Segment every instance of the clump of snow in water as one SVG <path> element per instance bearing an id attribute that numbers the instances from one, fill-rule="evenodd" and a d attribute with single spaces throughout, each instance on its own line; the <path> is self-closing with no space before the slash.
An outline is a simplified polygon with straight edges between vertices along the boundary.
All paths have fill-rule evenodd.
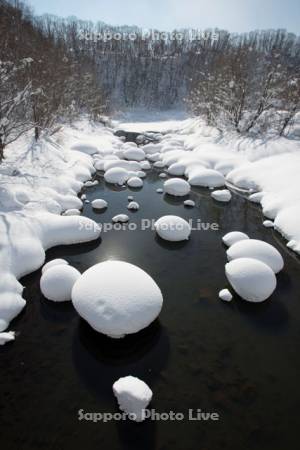
<path id="1" fill-rule="evenodd" d="M 125 223 L 129 221 L 129 216 L 128 216 L 125 214 L 117 214 L 119 215 L 115 215 L 112 219 L 112 222 L 116 223 L 120 222 L 121 223 Z"/>
<path id="2" fill-rule="evenodd" d="M 240 258 L 252 258 L 261 261 L 266 264 L 276 273 L 282 270 L 284 263 L 283 259 L 281 255 L 275 247 L 270 244 L 260 240 L 252 239 L 244 240 L 237 242 L 230 247 L 227 251 L 227 256 L 229 261 Z"/>
<path id="3" fill-rule="evenodd" d="M 188 182 L 182 179 L 178 178 L 172 178 L 164 182 L 164 192 L 170 195 L 179 196 L 184 196 L 188 194 L 189 194 L 191 188 Z"/>
<path id="4" fill-rule="evenodd" d="M 191 226 L 187 221 L 180 217 L 172 215 L 166 215 L 157 220 L 154 224 L 155 229 L 158 235 L 163 239 L 174 242 L 179 241 L 188 240 L 191 233 Z"/>
<path id="5" fill-rule="evenodd" d="M 159 177 L 162 178 L 166 178 L 167 176 L 167 174 L 163 172 L 159 174 Z"/>
<path id="6" fill-rule="evenodd" d="M 80 215 L 81 213 L 81 211 L 77 209 L 70 209 L 66 210 L 63 214 L 65 216 L 71 216 Z"/>
<path id="7" fill-rule="evenodd" d="M 188 182 L 193 186 L 198 186 L 214 188 L 215 187 L 222 187 L 225 183 L 225 179 L 223 175 L 219 172 L 213 169 L 210 169 L 198 167 L 192 170 L 188 178 Z"/>
<path id="8" fill-rule="evenodd" d="M 128 205 L 127 208 L 130 210 L 138 210 L 139 208 L 139 204 L 136 202 L 135 201 L 131 201 Z"/>
<path id="9" fill-rule="evenodd" d="M 223 300 L 224 301 L 229 302 L 231 301 L 233 297 L 229 290 L 227 289 L 222 289 L 219 293 L 219 298 Z"/>
<path id="10" fill-rule="evenodd" d="M 107 261 L 95 265 L 82 274 L 73 287 L 72 296 L 73 305 L 81 317 L 85 319 L 95 330 L 114 338 L 121 338 L 128 334 L 136 333 L 146 327 L 156 319 L 160 312 L 162 307 L 163 301 L 162 293 L 153 279 L 144 271 L 138 267 L 128 263 L 119 261 Z"/>
<path id="11" fill-rule="evenodd" d="M 264 193 L 262 192 L 257 192 L 252 194 L 247 198 L 252 202 L 255 203 L 260 203 L 264 195 Z"/>
<path id="12" fill-rule="evenodd" d="M 276 278 L 272 269 L 266 264 L 256 259 L 250 258 L 239 258 L 231 261 L 225 265 L 225 272 L 228 280 L 233 288 L 240 297 L 250 302 L 261 302 L 267 299 L 272 294 L 276 287 Z"/>
<path id="13" fill-rule="evenodd" d="M 140 164 L 142 170 L 150 170 L 151 168 L 151 163 L 150 165 L 149 161 L 145 160 L 146 161 L 141 161 Z"/>
<path id="14" fill-rule="evenodd" d="M 183 203 L 185 204 L 183 205 L 189 207 L 193 207 L 195 206 L 195 202 L 193 200 L 189 199 L 187 201 L 186 199 Z"/>
<path id="15" fill-rule="evenodd" d="M 156 153 L 148 155 L 147 154 L 147 159 L 152 162 L 156 162 L 159 161 L 161 156 L 160 153 Z"/>
<path id="16" fill-rule="evenodd" d="M 160 194 L 164 192 L 162 188 L 158 188 L 157 187 L 156 192 Z"/>
<path id="17" fill-rule="evenodd" d="M 274 222 L 270 220 L 265 220 L 264 222 L 263 220 L 263 225 L 268 228 L 273 228 L 274 226 Z"/>
<path id="18" fill-rule="evenodd" d="M 231 192 L 228 190 L 216 190 L 211 193 L 211 197 L 218 201 L 223 202 L 228 202 L 230 201 L 232 196 L 231 197 Z"/>
<path id="19" fill-rule="evenodd" d="M 50 268 L 55 266 L 58 265 L 67 265 L 69 264 L 66 260 L 58 258 L 53 260 L 52 260 L 45 264 L 42 268 L 42 273 L 43 273 Z"/>
<path id="20" fill-rule="evenodd" d="M 114 167 L 107 170 L 104 175 L 104 178 L 107 183 L 122 185 L 128 180 L 128 171 L 125 169 L 121 167 Z"/>
<path id="21" fill-rule="evenodd" d="M 131 196 L 126 197 L 128 198 L 128 201 L 131 201 L 135 199 L 133 198 L 135 197 Z"/>
<path id="22" fill-rule="evenodd" d="M 86 181 L 84 184 L 85 187 L 91 187 L 97 185 L 98 185 L 99 181 L 98 183 L 98 180 L 93 180 L 95 181 L 88 180 L 90 181 Z"/>
<path id="23" fill-rule="evenodd" d="M 134 188 L 138 188 L 143 186 L 143 180 L 138 177 L 135 176 L 128 179 L 127 184 L 128 186 Z"/>
<path id="24" fill-rule="evenodd" d="M 185 172 L 186 167 L 184 164 L 178 163 L 174 163 L 169 166 L 168 171 L 169 174 L 175 176 L 183 176 Z"/>
<path id="25" fill-rule="evenodd" d="M 84 202 L 87 204 L 91 203 L 90 202 L 90 200 L 86 199 Z"/>
<path id="26" fill-rule="evenodd" d="M 92 208 L 100 210 L 106 208 L 107 208 L 108 204 L 104 199 L 96 199 L 91 202 Z"/>
<path id="27" fill-rule="evenodd" d="M 127 160 L 135 161 L 139 161 L 137 162 L 144 160 L 146 156 L 144 151 L 142 149 L 138 148 L 130 148 L 126 150 L 125 149 L 124 156 Z"/>
<path id="28" fill-rule="evenodd" d="M 146 173 L 143 171 L 137 171 L 135 175 L 140 178 L 145 178 L 146 177 Z"/>
<path id="29" fill-rule="evenodd" d="M 156 168 L 163 168 L 165 165 L 166 164 L 162 161 L 157 161 L 152 165 Z"/>
<path id="30" fill-rule="evenodd" d="M 81 198 L 82 201 L 86 200 L 87 196 L 86 198 L 86 194 L 82 194 L 80 198 Z"/>
<path id="31" fill-rule="evenodd" d="M 120 168 L 124 169 L 128 171 L 136 171 L 141 170 L 141 166 L 139 162 L 134 161 L 118 160 L 107 160 L 109 161 L 104 161 L 103 170 L 106 171 L 113 168 Z"/>
<path id="32" fill-rule="evenodd" d="M 117 399 L 120 409 L 129 415 L 129 418 L 138 422 L 145 420 L 145 410 L 150 402 L 152 398 L 153 393 L 146 383 L 139 379 L 135 377 L 131 376 L 126 376 L 116 381 L 113 385 L 113 392 Z"/>
<path id="33" fill-rule="evenodd" d="M 222 240 L 225 245 L 229 247 L 237 242 L 250 239 L 248 235 L 242 232 L 238 231 L 232 231 L 223 236 Z"/>
<path id="34" fill-rule="evenodd" d="M 76 281 L 81 275 L 79 271 L 73 267 L 67 265 L 59 264 L 51 267 L 43 273 L 40 282 L 40 286 L 42 294 L 48 299 L 56 302 L 60 302 L 67 301 L 71 300 L 71 295 L 72 289 Z"/>
<path id="35" fill-rule="evenodd" d="M 14 340 L 15 340 L 15 333 L 14 331 L 10 331 L 8 332 L 4 332 L 0 333 L 0 344 L 1 346 L 7 344 L 5 343 L 10 342 Z"/>

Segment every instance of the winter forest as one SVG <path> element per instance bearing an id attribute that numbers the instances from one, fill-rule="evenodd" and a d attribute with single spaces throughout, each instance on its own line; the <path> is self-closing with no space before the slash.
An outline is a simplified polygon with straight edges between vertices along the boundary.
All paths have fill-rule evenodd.
<path id="1" fill-rule="evenodd" d="M 216 0 L 210 3 L 205 0 L 73 0 L 0 0 L 0 371 L 0 443 L 8 450 L 64 449 L 157 450 L 277 450 L 297 448 L 299 427 L 300 271 L 300 49 L 300 7 L 296 0 Z"/>

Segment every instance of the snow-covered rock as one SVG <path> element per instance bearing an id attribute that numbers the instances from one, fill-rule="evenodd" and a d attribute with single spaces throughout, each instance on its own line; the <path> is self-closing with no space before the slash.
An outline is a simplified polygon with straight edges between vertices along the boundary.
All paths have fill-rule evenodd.
<path id="1" fill-rule="evenodd" d="M 127 208 L 130 210 L 138 210 L 139 208 L 139 204 L 136 202 L 135 201 L 131 201 L 128 205 Z"/>
<path id="2" fill-rule="evenodd" d="M 92 187 L 98 184 L 99 184 L 98 180 L 94 180 L 94 181 L 89 180 L 85 182 L 84 185 L 86 187 Z"/>
<path id="3" fill-rule="evenodd" d="M 143 421 L 145 418 L 144 410 L 146 409 L 152 398 L 153 393 L 146 383 L 139 379 L 135 377 L 131 376 L 126 376 L 116 381 L 113 385 L 113 392 L 117 399 L 120 409 L 129 415 L 129 418 L 138 422 Z"/>
<path id="4" fill-rule="evenodd" d="M 125 169 L 121 167 L 114 167 L 107 170 L 104 175 L 104 178 L 107 183 L 122 185 L 128 180 L 128 171 Z"/>
<path id="5" fill-rule="evenodd" d="M 83 317 L 95 330 L 111 337 L 118 338 L 123 337 L 128 334 L 136 333 L 146 327 L 157 318 L 162 308 L 163 298 L 160 290 L 156 283 L 148 274 L 138 267 L 128 263 L 119 261 L 107 261 L 95 265 L 82 274 L 73 287 L 72 296 L 73 305 L 81 317 Z"/>
<path id="6" fill-rule="evenodd" d="M 141 161 L 140 164 L 142 170 L 150 170 L 151 168 L 151 163 L 150 165 L 149 161 L 145 160 L 146 161 Z"/>
<path id="7" fill-rule="evenodd" d="M 124 156 L 127 160 L 138 161 L 138 162 L 144 160 L 146 156 L 144 151 L 142 149 L 138 148 L 129 148 L 124 152 Z"/>
<path id="8" fill-rule="evenodd" d="M 40 286 L 42 294 L 48 299 L 56 302 L 60 302 L 67 301 L 71 300 L 71 294 L 73 286 L 81 274 L 77 269 L 68 265 L 59 264 L 51 267 L 42 274 L 40 282 Z"/>
<path id="9" fill-rule="evenodd" d="M 81 211 L 77 209 L 68 209 L 62 214 L 65 216 L 77 216 L 75 215 L 79 216 L 81 213 Z"/>
<path id="10" fill-rule="evenodd" d="M 188 182 L 189 182 L 191 186 L 213 187 L 222 187 L 225 183 L 225 179 L 223 175 L 219 172 L 213 169 L 201 168 L 195 168 L 195 170 L 192 170 L 188 178 Z"/>
<path id="11" fill-rule="evenodd" d="M 104 199 L 96 199 L 91 202 L 92 208 L 99 210 L 106 208 L 107 208 L 108 204 Z"/>
<path id="12" fill-rule="evenodd" d="M 156 192 L 160 194 L 164 192 L 162 188 L 158 188 L 157 187 Z"/>
<path id="13" fill-rule="evenodd" d="M 223 300 L 223 301 L 230 302 L 232 299 L 233 298 L 232 295 L 228 289 L 222 289 L 219 293 L 219 298 Z"/>
<path id="14" fill-rule="evenodd" d="M 248 240 L 249 238 L 249 236 L 245 233 L 238 231 L 232 231 L 223 236 L 222 240 L 225 245 L 229 247 L 237 242 L 244 240 Z"/>
<path id="15" fill-rule="evenodd" d="M 128 201 L 133 201 L 134 199 L 134 197 L 130 195 L 130 196 L 127 197 Z"/>
<path id="16" fill-rule="evenodd" d="M 264 193 L 262 192 L 257 192 L 252 194 L 247 198 L 252 202 L 255 203 L 260 203 L 263 197 Z"/>
<path id="17" fill-rule="evenodd" d="M 112 219 L 112 222 L 116 223 L 120 222 L 121 223 L 125 223 L 129 221 L 129 216 L 125 214 L 117 214 L 119 215 L 115 215 Z"/>
<path id="18" fill-rule="evenodd" d="M 189 207 L 193 207 L 195 206 L 195 202 L 193 200 L 189 199 L 185 200 L 183 203 L 185 204 L 183 205 Z"/>
<path id="19" fill-rule="evenodd" d="M 276 287 L 276 278 L 272 269 L 266 264 L 256 259 L 250 258 L 239 258 L 231 261 L 225 265 L 225 272 L 228 280 L 233 288 L 240 297 L 250 302 L 261 302 L 270 297 Z"/>
<path id="20" fill-rule="evenodd" d="M 53 260 L 52 260 L 45 264 L 42 268 L 42 273 L 43 273 L 50 268 L 55 266 L 58 265 L 67 265 L 69 264 L 66 260 L 58 258 Z"/>
<path id="21" fill-rule="evenodd" d="M 14 331 L 11 331 L 7 332 L 1 332 L 0 335 L 0 344 L 1 346 L 7 344 L 5 343 L 10 342 L 14 340 L 15 340 L 15 333 Z"/>
<path id="22" fill-rule="evenodd" d="M 251 258 L 259 260 L 266 264 L 276 273 L 282 270 L 284 263 L 283 259 L 281 255 L 275 247 L 270 244 L 260 240 L 252 239 L 244 240 L 237 242 L 230 247 L 227 251 L 227 256 L 229 261 L 239 258 Z"/>
<path id="23" fill-rule="evenodd" d="M 223 202 L 228 202 L 230 201 L 232 196 L 231 197 L 231 193 L 229 190 L 223 189 L 225 190 L 218 190 L 214 191 L 211 193 L 211 197 L 218 201 Z"/>
<path id="24" fill-rule="evenodd" d="M 127 182 L 127 185 L 132 188 L 139 188 L 143 186 L 143 180 L 140 178 L 135 176 L 130 178 L 129 178 Z"/>
<path id="25" fill-rule="evenodd" d="M 186 196 L 190 191 L 190 186 L 188 182 L 180 178 L 172 178 L 165 181 L 164 186 L 164 192 L 170 195 L 179 196 Z"/>
<path id="26" fill-rule="evenodd" d="M 273 228 L 274 226 L 274 222 L 270 220 L 265 220 L 264 219 L 263 224 L 266 228 Z"/>
<path id="27" fill-rule="evenodd" d="M 191 226 L 187 221 L 180 217 L 172 215 L 161 216 L 155 223 L 154 226 L 157 233 L 161 238 L 166 240 L 175 242 L 178 241 L 188 240 L 191 232 Z"/>
<path id="28" fill-rule="evenodd" d="M 166 178 L 167 176 L 167 174 L 163 172 L 159 174 L 159 177 L 162 178 Z"/>
<path id="29" fill-rule="evenodd" d="M 158 161 L 154 162 L 153 166 L 156 168 L 161 168 L 165 167 L 165 163 L 162 161 Z"/>
<path id="30" fill-rule="evenodd" d="M 184 164 L 178 163 L 174 163 L 169 166 L 168 171 L 169 174 L 175 176 L 183 176 L 185 172 L 186 167 Z"/>

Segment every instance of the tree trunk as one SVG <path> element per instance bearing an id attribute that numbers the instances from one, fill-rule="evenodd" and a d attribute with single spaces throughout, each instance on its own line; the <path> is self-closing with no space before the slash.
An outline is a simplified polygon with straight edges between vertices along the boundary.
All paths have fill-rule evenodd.
<path id="1" fill-rule="evenodd" d="M 36 141 L 38 141 L 39 137 L 39 127 L 36 126 L 34 130 L 35 138 Z"/>
<path id="2" fill-rule="evenodd" d="M 0 135 L 0 164 L 3 159 L 4 155 L 4 151 L 5 145 L 2 140 L 2 138 Z"/>

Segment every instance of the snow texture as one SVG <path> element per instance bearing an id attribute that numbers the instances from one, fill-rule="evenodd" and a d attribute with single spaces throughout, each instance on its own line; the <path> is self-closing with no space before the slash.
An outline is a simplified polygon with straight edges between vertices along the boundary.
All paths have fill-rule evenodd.
<path id="1" fill-rule="evenodd" d="M 187 221 L 180 217 L 172 215 L 166 215 L 157 220 L 154 225 L 156 231 L 159 236 L 163 239 L 174 242 L 179 241 L 188 240 L 191 232 L 191 226 Z"/>
<path id="2" fill-rule="evenodd" d="M 153 393 L 146 383 L 136 377 L 130 376 L 126 376 L 116 381 L 113 385 L 113 392 L 117 399 L 120 409 L 129 415 L 129 418 L 138 422 L 145 420 L 144 414 L 144 410 L 146 409 L 152 398 Z"/>

